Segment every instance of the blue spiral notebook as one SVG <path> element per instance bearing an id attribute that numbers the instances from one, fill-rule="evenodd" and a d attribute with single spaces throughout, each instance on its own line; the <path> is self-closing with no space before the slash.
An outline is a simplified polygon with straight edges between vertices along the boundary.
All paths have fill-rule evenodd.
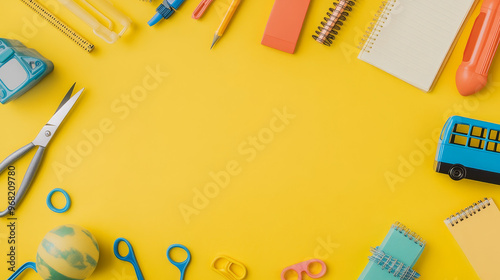
<path id="1" fill-rule="evenodd" d="M 425 241 L 418 235 L 397 221 L 391 228 L 381 245 L 376 248 L 372 249 L 373 255 L 369 258 L 369 262 L 358 279 L 359 280 L 410 280 L 417 279 L 420 275 L 412 269 L 423 251 L 425 247 Z"/>

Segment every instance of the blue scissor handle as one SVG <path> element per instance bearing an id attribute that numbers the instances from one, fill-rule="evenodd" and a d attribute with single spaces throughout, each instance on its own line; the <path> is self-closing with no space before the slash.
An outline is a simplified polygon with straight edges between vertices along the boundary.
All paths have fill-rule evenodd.
<path id="1" fill-rule="evenodd" d="M 184 275 L 189 264 L 191 259 L 191 254 L 189 250 L 184 245 L 178 244 L 174 244 L 170 246 L 169 247 L 166 254 L 169 261 L 180 270 L 181 274 L 181 278 L 179 279 L 183 280 L 184 279 Z M 181 262 L 175 262 L 170 256 L 170 251 L 175 248 L 178 248 L 183 249 L 187 254 L 187 259 Z"/>
<path id="2" fill-rule="evenodd" d="M 17 269 L 7 280 L 13 280 L 17 278 L 22 272 L 28 268 L 30 268 L 37 272 L 36 265 L 34 262 L 27 262 Z"/>
<path id="3" fill-rule="evenodd" d="M 129 241 L 124 238 L 119 238 L 115 240 L 114 245 L 114 253 L 116 257 L 120 260 L 128 262 L 132 264 L 136 273 L 138 280 L 144 280 L 144 278 L 141 270 L 139 266 L 135 255 L 132 246 L 129 242 Z M 119 246 L 120 242 L 125 242 L 128 247 L 129 251 L 127 255 L 125 256 L 120 255 L 119 250 Z"/>

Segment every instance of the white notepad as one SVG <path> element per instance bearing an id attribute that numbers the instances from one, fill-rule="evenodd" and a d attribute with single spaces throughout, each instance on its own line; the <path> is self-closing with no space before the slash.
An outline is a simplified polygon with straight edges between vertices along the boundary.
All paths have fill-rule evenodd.
<path id="1" fill-rule="evenodd" d="M 389 0 L 384 2 L 379 16 L 372 30 L 368 31 L 366 41 L 358 58 L 377 67 L 426 92 L 430 91 L 441 72 L 453 49 L 461 31 L 463 25 L 476 4 L 476 0 Z"/>

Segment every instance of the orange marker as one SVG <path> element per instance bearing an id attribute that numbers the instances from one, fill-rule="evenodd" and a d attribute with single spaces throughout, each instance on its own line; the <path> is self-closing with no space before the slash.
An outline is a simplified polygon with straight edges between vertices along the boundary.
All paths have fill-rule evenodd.
<path id="1" fill-rule="evenodd" d="M 484 0 L 480 13 L 476 20 L 468 41 L 465 51 L 463 60 L 456 74 L 456 81 L 457 87 L 461 95 L 466 96 L 471 95 L 478 92 L 486 86 L 490 67 L 500 42 L 500 0 Z"/>

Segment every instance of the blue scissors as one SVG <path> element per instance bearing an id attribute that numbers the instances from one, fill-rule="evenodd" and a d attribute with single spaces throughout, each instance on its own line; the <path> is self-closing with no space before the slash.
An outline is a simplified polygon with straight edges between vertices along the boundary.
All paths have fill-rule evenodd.
<path id="1" fill-rule="evenodd" d="M 13 153 L 0 163 L 0 173 L 35 147 L 38 147 L 37 151 L 30 164 L 14 199 L 8 208 L 0 213 L 0 217 L 3 217 L 10 213 L 13 207 L 17 209 L 24 196 L 28 190 L 37 172 L 43 157 L 44 152 L 48 144 L 63 121 L 78 100 L 84 89 L 82 89 L 71 98 L 75 85 L 74 83 L 73 85 L 67 93 L 53 116 L 47 123 L 32 142 Z"/>
<path id="2" fill-rule="evenodd" d="M 128 262 L 132 264 L 136 273 L 138 280 L 144 280 L 144 278 L 141 270 L 138 263 L 131 244 L 130 245 L 129 241 L 124 238 L 119 238 L 115 240 L 114 245 L 114 253 L 116 257 L 120 260 Z M 119 246 L 120 242 L 125 242 L 128 247 L 129 251 L 127 255 L 125 256 L 120 255 L 119 250 Z"/>
<path id="3" fill-rule="evenodd" d="M 181 274 L 181 275 L 180 279 L 183 280 L 187 268 L 190 262 L 191 258 L 191 254 L 189 250 L 184 246 L 179 244 L 172 244 L 167 250 L 167 259 L 175 266 L 180 270 Z M 175 248 L 179 248 L 183 250 L 187 253 L 187 257 L 184 261 L 180 262 L 177 262 L 173 260 L 170 256 L 170 251 Z"/>

